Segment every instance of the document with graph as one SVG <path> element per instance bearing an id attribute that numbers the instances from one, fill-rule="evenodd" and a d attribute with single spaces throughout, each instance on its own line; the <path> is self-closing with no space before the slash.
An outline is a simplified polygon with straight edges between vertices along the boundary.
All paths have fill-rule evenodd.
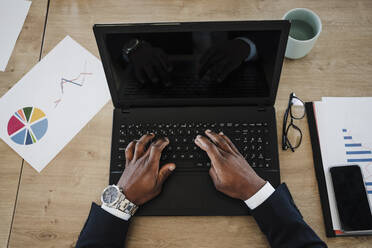
<path id="1" fill-rule="evenodd" d="M 70 37 L 68 35 L 0 99 L 0 137 L 33 167 L 40 172 L 110 99 L 110 95 L 102 65 L 99 59 L 94 56 Z"/>
<path id="2" fill-rule="evenodd" d="M 323 98 L 321 102 L 314 102 L 314 110 L 316 121 L 324 173 L 326 183 L 333 228 L 336 235 L 342 235 L 342 229 L 338 215 L 335 197 L 331 178 L 329 170 L 330 167 L 342 165 L 351 165 L 356 164 L 360 166 L 364 179 L 370 204 L 372 201 L 372 134 L 371 130 L 372 124 L 372 98 L 336 98 Z"/>

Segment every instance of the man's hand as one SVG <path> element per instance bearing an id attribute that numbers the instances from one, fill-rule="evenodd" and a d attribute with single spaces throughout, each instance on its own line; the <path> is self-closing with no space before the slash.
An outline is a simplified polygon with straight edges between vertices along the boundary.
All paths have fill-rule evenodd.
<path id="1" fill-rule="evenodd" d="M 172 68 L 167 56 L 163 50 L 159 48 L 152 47 L 150 43 L 144 42 L 135 50 L 129 54 L 130 63 L 132 63 L 134 69 L 134 73 L 136 78 L 139 82 L 141 86 L 148 84 L 161 87 L 163 86 L 167 87 L 171 86 L 170 78 L 170 74 Z"/>
<path id="2" fill-rule="evenodd" d="M 126 162 L 126 167 L 117 185 L 119 187 L 123 189 L 123 192 L 127 199 L 137 205 L 141 205 L 155 197 L 160 193 L 163 183 L 175 168 L 175 164 L 171 163 L 165 164 L 159 170 L 159 162 L 163 149 L 169 144 L 169 140 L 166 138 L 162 138 L 150 144 L 148 149 L 146 151 L 146 145 L 151 142 L 155 135 L 153 134 L 146 134 L 137 141 L 132 141 L 127 147 L 125 152 Z"/>
<path id="3" fill-rule="evenodd" d="M 195 143 L 203 150 L 207 152 L 212 164 L 209 173 L 215 185 L 216 189 L 234 198 L 240 199 L 245 201 L 255 194 L 266 182 L 257 175 L 235 146 L 227 136 L 222 133 L 217 134 L 209 130 L 205 132 L 209 139 L 200 135 L 195 139 Z"/>
<path id="4" fill-rule="evenodd" d="M 221 83 L 232 71 L 240 66 L 248 56 L 250 52 L 250 46 L 245 42 L 239 39 L 234 39 L 226 42 L 222 44 L 212 47 L 204 53 L 200 60 L 199 65 L 199 76 L 203 81 L 208 82 L 214 82 Z"/>

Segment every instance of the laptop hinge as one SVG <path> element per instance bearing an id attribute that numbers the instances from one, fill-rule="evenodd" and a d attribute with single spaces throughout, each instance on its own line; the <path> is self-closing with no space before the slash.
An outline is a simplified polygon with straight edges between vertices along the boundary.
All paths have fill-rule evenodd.
<path id="1" fill-rule="evenodd" d="M 124 105 L 121 109 L 122 113 L 129 113 L 130 112 L 130 108 L 129 105 Z"/>
<path id="2" fill-rule="evenodd" d="M 258 107 L 258 111 L 261 112 L 267 111 L 266 110 L 266 106 L 259 105 Z"/>

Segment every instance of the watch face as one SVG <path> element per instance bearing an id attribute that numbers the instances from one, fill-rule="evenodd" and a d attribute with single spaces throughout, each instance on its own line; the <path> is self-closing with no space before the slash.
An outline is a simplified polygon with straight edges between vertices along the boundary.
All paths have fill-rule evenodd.
<path id="1" fill-rule="evenodd" d="M 109 186 L 111 187 L 106 188 L 102 195 L 102 200 L 104 203 L 109 205 L 110 204 L 114 203 L 117 199 L 119 195 L 119 192 L 117 188 L 113 186 Z"/>

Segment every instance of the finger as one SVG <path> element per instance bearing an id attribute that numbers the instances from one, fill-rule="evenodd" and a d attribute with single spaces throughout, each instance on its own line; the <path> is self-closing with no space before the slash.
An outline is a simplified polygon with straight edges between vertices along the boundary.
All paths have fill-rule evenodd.
<path id="1" fill-rule="evenodd" d="M 126 148 L 125 153 L 126 160 L 126 164 L 133 159 L 134 153 L 136 142 L 137 141 L 134 141 L 130 142 Z"/>
<path id="2" fill-rule="evenodd" d="M 173 68 L 172 67 L 171 63 L 169 61 L 167 56 L 163 51 L 159 49 L 159 51 L 158 55 L 161 62 L 162 67 L 166 70 L 166 71 L 171 72 Z"/>
<path id="3" fill-rule="evenodd" d="M 145 83 L 145 78 L 143 74 L 144 74 L 144 71 L 141 70 L 137 68 L 135 70 L 135 76 L 138 81 L 140 84 L 141 85 L 143 86 Z"/>
<path id="4" fill-rule="evenodd" d="M 161 154 L 164 149 L 169 143 L 169 139 L 167 138 L 162 138 L 160 139 L 159 139 L 150 146 L 149 162 L 150 164 L 154 165 L 154 168 L 158 169 Z"/>
<path id="5" fill-rule="evenodd" d="M 215 48 L 210 48 L 203 54 L 199 61 L 199 75 L 200 77 L 204 76 L 204 75 L 206 71 L 206 65 L 210 58 L 215 52 Z"/>
<path id="6" fill-rule="evenodd" d="M 226 65 L 226 61 L 222 61 L 224 60 L 220 61 L 215 61 L 211 66 L 205 75 L 205 76 L 209 81 L 218 82 L 218 77 L 221 71 L 222 71 L 226 70 L 225 65 Z"/>
<path id="7" fill-rule="evenodd" d="M 152 83 L 157 84 L 159 80 L 155 72 L 153 67 L 150 61 L 150 65 L 148 65 L 144 67 L 144 71 L 146 72 L 147 76 L 150 80 Z"/>
<path id="8" fill-rule="evenodd" d="M 158 177 L 157 180 L 157 185 L 160 186 L 162 185 L 172 172 L 173 171 L 175 170 L 176 166 L 174 163 L 169 163 L 164 165 L 163 165 L 159 171 Z"/>
<path id="9" fill-rule="evenodd" d="M 235 68 L 232 64 L 230 64 L 226 63 L 228 64 L 223 64 L 222 68 L 221 69 L 221 70 L 216 73 L 216 81 L 219 83 L 223 82 L 227 77 Z"/>
<path id="10" fill-rule="evenodd" d="M 222 136 L 215 133 L 208 129 L 208 130 L 205 131 L 205 133 L 218 147 L 227 152 L 233 152 L 233 151 L 230 146 Z"/>
<path id="11" fill-rule="evenodd" d="M 219 71 L 224 69 L 223 66 L 225 62 L 224 59 L 223 54 L 217 54 L 210 59 L 205 67 L 205 73 L 202 79 L 203 80 L 208 82 L 209 81 L 216 81 L 217 75 L 219 72 Z"/>
<path id="12" fill-rule="evenodd" d="M 200 57 L 199 64 L 200 68 L 201 68 L 206 64 L 209 59 L 213 54 L 215 51 L 215 49 L 216 48 L 212 47 L 210 48 L 202 54 L 201 59 Z"/>
<path id="13" fill-rule="evenodd" d="M 154 136 L 154 134 L 152 133 L 150 134 L 146 134 L 141 137 L 137 142 L 135 146 L 134 157 L 134 159 L 138 159 L 139 157 L 143 156 L 145 152 L 145 148 L 147 144 L 151 141 Z"/>
<path id="14" fill-rule="evenodd" d="M 218 182 L 218 178 L 216 170 L 215 171 L 214 167 L 211 167 L 209 170 L 209 174 L 212 179 L 212 180 L 215 186 Z"/>
<path id="15" fill-rule="evenodd" d="M 208 139 L 207 138 L 200 135 L 198 135 L 195 140 L 195 144 L 198 146 L 207 153 L 207 154 L 212 161 L 217 159 L 220 155 L 220 153 L 217 147 Z"/>
<path id="16" fill-rule="evenodd" d="M 161 62 L 159 60 L 159 63 L 155 64 L 154 67 L 156 72 L 160 77 L 161 84 L 167 87 L 170 86 L 169 83 L 169 75 L 167 71 L 165 71 L 165 69 L 161 66 Z"/>
<path id="17" fill-rule="evenodd" d="M 223 138 L 224 138 L 231 148 L 235 153 L 240 154 L 239 150 L 238 150 L 231 140 L 224 134 L 222 133 L 224 132 L 220 132 L 219 135 Z"/>

